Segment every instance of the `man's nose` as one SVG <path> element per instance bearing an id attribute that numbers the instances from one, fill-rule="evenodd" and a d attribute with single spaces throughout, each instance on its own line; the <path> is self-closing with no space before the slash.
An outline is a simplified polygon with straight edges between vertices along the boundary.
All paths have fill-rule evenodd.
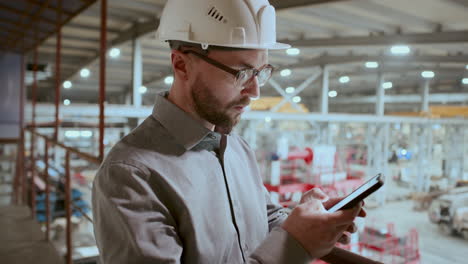
<path id="1" fill-rule="evenodd" d="M 260 95 L 260 86 L 258 82 L 258 78 L 256 76 L 251 80 L 243 87 L 242 94 L 246 94 L 251 98 L 258 98 Z"/>

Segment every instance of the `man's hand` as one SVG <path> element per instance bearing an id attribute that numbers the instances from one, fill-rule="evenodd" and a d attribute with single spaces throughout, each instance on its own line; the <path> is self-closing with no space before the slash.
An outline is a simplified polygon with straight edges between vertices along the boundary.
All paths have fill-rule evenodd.
<path id="1" fill-rule="evenodd" d="M 361 209 L 362 203 L 348 210 L 341 210 L 333 213 L 329 213 L 325 210 L 331 207 L 344 198 L 333 198 L 331 199 L 318 188 L 314 188 L 303 195 L 300 205 L 295 208 L 282 226 L 285 230 L 299 242 L 309 253 L 313 258 L 319 258 L 331 252 L 337 241 L 346 245 L 350 240 L 349 233 L 353 233 L 358 230 L 353 222 L 356 216 L 364 217 L 366 215 L 365 211 Z"/>

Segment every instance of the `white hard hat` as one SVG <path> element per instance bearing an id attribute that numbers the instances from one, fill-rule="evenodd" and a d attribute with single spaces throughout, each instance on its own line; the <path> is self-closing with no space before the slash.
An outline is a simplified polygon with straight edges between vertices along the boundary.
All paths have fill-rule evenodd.
<path id="1" fill-rule="evenodd" d="M 157 35 L 161 41 L 166 41 L 173 40 L 199 44 L 206 50 L 209 46 L 215 46 L 239 48 L 252 49 L 285 49 L 290 48 L 290 45 L 276 42 L 276 17 L 274 7 L 269 4 L 268 0 L 168 0 L 162 14 Z"/>

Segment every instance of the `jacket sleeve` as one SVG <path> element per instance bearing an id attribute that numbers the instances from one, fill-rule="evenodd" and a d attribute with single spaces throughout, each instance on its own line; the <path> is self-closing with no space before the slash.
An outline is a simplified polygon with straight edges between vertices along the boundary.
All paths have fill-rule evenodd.
<path id="1" fill-rule="evenodd" d="M 264 186 L 263 188 L 267 209 L 269 230 L 270 230 L 269 234 L 263 242 L 253 253 L 250 257 L 249 263 L 254 264 L 260 263 L 263 264 L 276 264 L 299 263 L 307 263 L 312 260 L 307 251 L 285 230 L 280 225 L 285 221 L 289 214 L 290 210 L 282 207 L 281 205 L 273 203 L 268 192 Z"/>
<path id="2" fill-rule="evenodd" d="M 105 163 L 98 172 L 93 184 L 93 196 L 92 194 L 94 232 L 102 264 L 139 263 L 153 264 L 168 263 L 180 263 L 182 251 L 182 244 L 175 227 L 175 222 L 169 211 L 158 198 L 154 190 L 149 187 L 146 180 L 151 173 L 133 164 L 115 163 Z"/>

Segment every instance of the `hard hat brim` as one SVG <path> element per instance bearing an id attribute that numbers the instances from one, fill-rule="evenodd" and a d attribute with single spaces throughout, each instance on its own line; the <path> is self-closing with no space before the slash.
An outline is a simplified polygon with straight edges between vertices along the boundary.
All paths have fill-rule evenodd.
<path id="1" fill-rule="evenodd" d="M 275 42 L 277 43 L 266 44 L 262 45 L 256 44 L 236 44 L 214 43 L 204 43 L 195 41 L 179 40 L 185 42 L 202 45 L 203 44 L 210 46 L 214 46 L 232 48 L 245 49 L 249 49 L 270 50 L 280 50 L 292 48 L 290 44 Z M 168 39 L 159 39 L 159 41 L 164 42 L 171 41 Z"/>

